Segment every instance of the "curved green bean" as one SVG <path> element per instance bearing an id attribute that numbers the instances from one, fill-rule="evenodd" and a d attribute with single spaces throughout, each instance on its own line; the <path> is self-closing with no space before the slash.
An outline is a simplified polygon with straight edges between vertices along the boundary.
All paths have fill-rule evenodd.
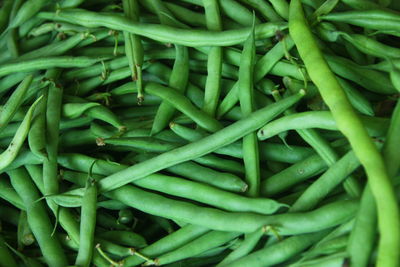
<path id="1" fill-rule="evenodd" d="M 355 113 L 341 88 L 327 64 L 307 24 L 301 4 L 299 0 L 293 0 L 290 5 L 289 30 L 294 41 L 305 64 L 309 74 L 314 83 L 318 87 L 322 97 L 330 108 L 340 130 L 348 139 L 356 155 L 366 170 L 373 194 L 377 203 L 379 228 L 381 236 L 379 244 L 377 266 L 397 266 L 399 262 L 397 252 L 400 248 L 400 221 L 398 208 L 390 181 L 385 168 L 383 160 L 375 145 L 365 129 L 361 121 Z M 378 21 L 375 16 L 370 16 L 368 20 L 372 23 Z M 363 13 L 368 13 L 368 11 L 363 11 Z"/>

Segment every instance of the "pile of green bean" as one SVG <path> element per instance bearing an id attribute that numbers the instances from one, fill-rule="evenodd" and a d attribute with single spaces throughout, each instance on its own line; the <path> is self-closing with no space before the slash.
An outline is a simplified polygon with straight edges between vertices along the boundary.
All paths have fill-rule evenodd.
<path id="1" fill-rule="evenodd" d="M 192 267 L 209 266 L 228 267 L 267 266 L 316 267 L 366 266 L 400 267 L 400 2 L 387 0 L 61 0 L 2 0 L 0 6 L 0 267 L 65 266 L 149 266 Z"/>

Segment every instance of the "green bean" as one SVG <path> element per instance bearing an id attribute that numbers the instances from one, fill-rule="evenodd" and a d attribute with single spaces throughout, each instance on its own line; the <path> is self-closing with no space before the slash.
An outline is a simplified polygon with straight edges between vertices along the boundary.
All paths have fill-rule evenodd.
<path id="1" fill-rule="evenodd" d="M 305 211 L 309 210 L 313 208 L 325 197 L 341 182 L 359 166 L 359 162 L 354 153 L 355 152 L 350 151 L 344 156 L 335 163 L 331 165 L 329 169 L 307 188 L 302 194 L 296 201 L 289 210 L 292 212 Z"/>
<path id="2" fill-rule="evenodd" d="M 87 57 L 73 57 L 63 56 L 61 57 L 47 57 L 35 59 L 32 59 L 21 62 L 2 64 L 0 67 L 0 77 L 8 75 L 15 72 L 27 72 L 42 69 L 46 69 L 58 67 L 61 68 L 84 67 L 90 66 L 97 62 L 101 60 Z"/>
<path id="3" fill-rule="evenodd" d="M 130 231 L 119 231 L 115 230 L 117 231 L 110 231 L 99 233 L 98 236 L 103 239 L 105 239 L 120 245 L 131 247 L 140 248 L 147 247 L 147 244 L 145 239 L 141 236 L 140 235 Z"/>
<path id="4" fill-rule="evenodd" d="M 388 34 L 391 34 L 391 31 L 395 32 L 399 30 L 399 25 L 400 17 L 398 13 L 384 10 L 356 10 L 354 11 L 349 11 L 337 13 L 331 13 L 320 17 L 320 19 L 338 22 L 343 22 L 362 27 L 378 30 L 382 30 L 387 31 Z"/>
<path id="5" fill-rule="evenodd" d="M 338 81 L 342 87 L 354 108 L 364 115 L 373 116 L 375 115 L 374 112 L 373 108 L 371 104 L 367 98 L 347 81 L 338 77 Z"/>
<path id="6" fill-rule="evenodd" d="M 18 208 L 18 209 L 25 210 L 25 207 L 22 200 L 12 187 L 10 183 L 2 177 L 0 180 L 0 197 L 10 203 L 14 206 Z"/>
<path id="7" fill-rule="evenodd" d="M 63 11 L 56 14 L 41 12 L 39 16 L 46 19 L 50 19 L 59 20 L 67 22 L 72 22 L 87 27 L 106 27 L 128 32 L 150 38 L 160 42 L 173 43 L 188 46 L 227 46 L 241 43 L 247 38 L 248 28 L 236 30 L 229 30 L 220 32 L 216 32 L 201 30 L 189 30 L 176 28 L 164 25 L 142 24 L 129 21 L 122 17 L 111 15 L 106 15 L 79 9 L 72 11 Z M 255 30 L 256 34 L 256 39 L 261 39 L 273 36 L 277 30 L 282 30 L 286 28 L 286 23 L 266 23 L 257 25 Z"/>
<path id="8" fill-rule="evenodd" d="M 7 29 L 3 31 L 3 32 L 0 36 L 0 38 L 4 40 L 4 38 L 1 38 L 5 35 L 5 39 L 6 45 L 8 50 L 11 57 L 11 58 L 15 58 L 18 57 L 19 53 L 19 48 L 17 42 L 18 33 L 16 29 L 11 29 L 10 27 L 10 22 Z M 13 6 L 9 15 L 9 19 L 10 21 L 14 20 L 20 8 L 23 4 L 23 0 L 17 0 L 16 2 L 15 0 Z"/>
<path id="9" fill-rule="evenodd" d="M 89 266 L 91 262 L 94 248 L 94 235 L 96 223 L 96 216 L 97 194 L 97 190 L 96 181 L 89 177 L 87 183 L 83 197 L 82 202 L 81 214 L 80 229 L 80 237 L 78 254 L 75 261 L 75 265 L 82 266 Z M 89 170 L 89 176 L 92 174 L 90 174 L 91 170 Z"/>
<path id="10" fill-rule="evenodd" d="M 252 26 L 253 20 L 255 20 L 255 24 L 259 24 L 261 23 L 259 19 L 257 17 L 253 18 L 253 16 L 252 12 L 247 9 L 247 8 L 236 1 L 234 0 L 227 0 L 223 1 L 219 0 L 218 2 L 220 6 L 223 13 L 224 14 L 231 19 L 241 25 L 246 26 Z M 272 8 L 271 7 L 268 14 L 271 19 L 269 20 L 271 21 L 280 21 L 279 19 Z M 204 3 L 204 7 L 206 8 L 206 6 Z"/>
<path id="11" fill-rule="evenodd" d="M 35 118 L 33 120 L 32 125 L 29 131 L 28 136 L 29 147 L 33 154 L 42 159 L 47 158 L 46 149 L 46 133 L 42 130 L 46 128 L 46 115 L 47 93 L 47 89 L 42 89 L 43 100 L 37 105 L 39 105 L 35 110 L 35 115 L 34 113 Z"/>
<path id="12" fill-rule="evenodd" d="M 147 152 L 165 152 L 175 148 L 179 145 L 178 144 L 170 143 L 161 141 L 154 138 L 148 137 L 123 137 L 119 138 L 110 138 L 104 139 L 104 145 L 108 145 L 125 146 L 129 147 L 135 150 L 141 150 Z"/>
<path id="13" fill-rule="evenodd" d="M 5 151 L 0 154 L 0 170 L 4 170 L 7 167 L 14 161 L 18 154 L 28 134 L 31 123 L 32 117 L 33 117 L 33 113 L 37 105 L 41 100 L 40 96 L 31 106 L 26 114 L 25 118 L 21 123 L 12 140 L 8 147 Z"/>
<path id="14" fill-rule="evenodd" d="M 156 265 L 161 265 L 166 264 L 177 261 L 183 259 L 192 257 L 202 253 L 208 250 L 219 246 L 224 244 L 241 235 L 241 233 L 233 232 L 211 231 L 183 246 L 175 250 L 162 255 L 154 260 Z"/>
<path id="15" fill-rule="evenodd" d="M 17 263 L 8 249 L 6 245 L 6 242 L 2 234 L 0 236 L 0 256 L 2 260 L 0 264 L 0 266 L 5 267 L 14 266 L 18 266 L 18 264 Z M 12 2 L 11 0 L 10 2 Z M 7 2 L 6 3 L 7 5 Z"/>
<path id="16" fill-rule="evenodd" d="M 400 52 L 400 49 L 383 44 L 373 39 L 360 34 L 349 34 L 342 32 L 338 33 L 346 40 L 351 43 L 361 51 L 366 54 L 371 55 L 376 57 L 387 58 L 397 58 Z"/>
<path id="17" fill-rule="evenodd" d="M 20 48 L 21 52 L 25 53 L 30 51 L 33 49 L 37 49 L 46 45 L 52 40 L 52 35 L 50 34 L 45 34 L 47 35 L 39 36 L 34 38 L 28 39 L 23 39 L 20 44 Z"/>
<path id="18" fill-rule="evenodd" d="M 209 154 L 211 155 L 206 155 L 196 159 L 194 159 L 194 161 L 205 166 L 216 169 L 222 171 L 240 174 L 244 173 L 244 170 L 243 165 L 236 161 L 215 156 L 216 155 Z"/>
<path id="19" fill-rule="evenodd" d="M 45 126 L 46 132 L 46 141 L 45 152 L 48 156 L 43 159 L 43 175 L 44 191 L 46 195 L 57 194 L 59 190 L 59 185 L 57 177 L 58 168 L 57 163 L 57 158 L 59 142 L 59 125 L 61 113 L 61 106 L 63 90 L 61 87 L 55 84 L 61 71 L 57 69 L 52 69 L 47 71 L 46 76 L 52 80 L 48 88 L 46 108 L 46 122 Z M 57 207 L 49 200 L 49 204 L 54 214 L 57 214 Z"/>
<path id="20" fill-rule="evenodd" d="M 20 27 L 19 28 L 19 36 L 22 37 L 26 36 L 31 37 L 35 37 L 49 33 L 50 33 L 57 28 L 59 26 L 55 23 L 44 23 L 43 24 L 44 20 L 37 17 L 33 17 L 26 22 Z"/>
<path id="21" fill-rule="evenodd" d="M 63 266 L 67 265 L 67 261 L 60 244 L 56 237 L 51 235 L 53 227 L 42 202 L 35 202 L 39 197 L 37 189 L 26 171 L 22 168 L 8 172 L 13 186 L 22 199 L 26 207 L 27 211 L 28 221 L 31 228 L 40 247 L 47 264 L 50 266 Z"/>
<path id="22" fill-rule="evenodd" d="M 114 200 L 106 200 L 104 201 L 98 202 L 98 205 L 96 205 L 100 208 L 104 208 L 110 210 L 119 210 L 125 208 L 129 207 L 128 206 L 118 201 Z"/>
<path id="23" fill-rule="evenodd" d="M 27 75 L 22 81 L 12 94 L 8 99 L 6 103 L 1 110 L 0 117 L 0 130 L 4 129 L 7 125 L 12 119 L 15 114 L 22 104 L 25 96 L 28 89 L 32 83 L 33 79 L 33 75 Z"/>
<path id="24" fill-rule="evenodd" d="M 214 117 L 215 112 L 217 107 L 220 94 L 221 90 L 221 86 L 222 58 L 222 47 L 211 47 L 208 55 L 207 68 L 207 74 L 208 72 L 205 88 L 203 108 L 201 109 L 211 116 Z M 203 0 L 203 4 L 205 9 L 207 29 L 213 31 L 222 31 L 222 25 L 220 11 L 220 5 L 222 8 L 223 3 L 216 0 Z"/>
<path id="25" fill-rule="evenodd" d="M 391 84 L 388 77 L 383 74 L 376 71 L 362 68 L 355 63 L 347 59 L 341 57 L 325 54 L 324 56 L 333 72 L 340 76 L 344 78 L 352 81 L 360 85 L 366 89 L 370 91 L 375 92 L 382 94 L 391 94 L 396 92 L 396 90 Z"/>
<path id="26" fill-rule="evenodd" d="M 195 163 L 190 161 L 188 161 L 165 168 L 168 172 L 185 177 L 191 180 L 202 183 L 211 185 L 214 187 L 223 189 L 227 191 L 238 192 L 246 192 L 248 185 L 238 177 L 230 173 L 219 172 L 214 170 Z M 141 161 L 151 158 L 150 155 L 142 156 L 134 158 Z"/>
<path id="27" fill-rule="evenodd" d="M 37 59 L 43 57 L 49 57 L 62 55 L 64 54 L 80 43 L 83 39 L 88 38 L 83 33 L 81 34 L 76 34 L 76 35 L 69 38 L 67 40 L 55 42 L 48 45 L 24 54 L 19 57 L 13 62 L 21 62 L 21 61 Z"/>
<path id="28" fill-rule="evenodd" d="M 258 229 L 254 232 L 246 235 L 244 240 L 240 245 L 239 247 L 234 250 L 217 265 L 218 266 L 222 266 L 231 263 L 245 256 L 251 252 L 260 240 L 265 233 L 265 228 L 260 228 L 262 229 Z"/>
<path id="29" fill-rule="evenodd" d="M 189 203 L 170 199 L 126 185 L 118 189 L 106 193 L 107 196 L 120 201 L 130 206 L 148 213 L 171 219 L 204 226 L 214 230 L 249 233 L 264 225 L 275 225 L 279 226 L 279 233 L 283 235 L 288 235 L 319 231 L 347 221 L 354 213 L 357 208 L 357 203 L 350 201 L 339 201 L 326 205 L 319 209 L 306 213 L 271 215 L 267 216 L 249 213 L 231 213 L 218 210 L 211 208 L 205 208 Z M 324 221 L 320 221 L 316 226 L 316 218 L 324 218 Z M 136 198 L 142 200 L 136 202 Z M 159 203 L 156 205 L 151 203 Z"/>
<path id="30" fill-rule="evenodd" d="M 282 17 L 283 18 L 287 19 L 288 13 L 288 4 L 282 2 L 284 2 L 285 1 L 275 0 L 270 0 L 271 3 L 273 7 L 271 7 L 271 5 L 265 1 L 259 0 L 241 0 L 241 2 L 245 2 L 244 3 L 249 5 L 257 11 L 266 19 L 270 21 L 282 21 Z"/>
<path id="31" fill-rule="evenodd" d="M 357 266 L 368 266 L 368 265 L 375 241 L 377 221 L 376 218 L 376 206 L 374 198 L 370 188 L 369 184 L 367 184 L 362 195 L 360 203 L 360 207 L 358 211 L 356 216 L 356 220 L 352 231 L 351 230 L 350 236 L 347 247 L 347 251 L 349 254 L 351 264 L 357 264 Z"/>
<path id="32" fill-rule="evenodd" d="M 198 12 L 195 12 L 190 9 L 184 7 L 173 3 L 166 2 L 165 4 L 167 8 L 171 11 L 172 15 L 184 23 L 188 25 L 194 26 L 197 27 L 206 27 L 206 20 L 205 15 Z"/>
<path id="33" fill-rule="evenodd" d="M 16 15 L 10 22 L 8 29 L 15 28 L 21 25 L 26 21 L 39 12 L 49 1 L 47 0 L 28 0 L 21 6 Z"/>
<path id="34" fill-rule="evenodd" d="M 152 244 L 140 250 L 139 249 L 139 253 L 148 257 L 153 257 L 175 250 L 210 231 L 209 229 L 200 226 L 187 224 L 181 228 L 158 240 Z M 123 261 L 124 266 L 135 266 L 145 261 L 144 259 L 140 258 L 136 255 L 126 257 Z"/>
<path id="35" fill-rule="evenodd" d="M 125 46 L 125 52 L 128 60 L 132 75 L 132 80 L 136 81 L 138 93 L 138 103 L 143 102 L 143 98 L 144 96 L 143 92 L 142 79 L 142 66 L 144 59 L 143 45 L 142 45 L 140 37 L 136 35 L 124 32 Z M 131 21 L 135 22 L 139 21 L 139 9 L 138 4 L 136 0 L 124 0 L 123 5 L 125 16 Z"/>
<path id="36" fill-rule="evenodd" d="M 175 89 L 179 92 L 183 93 L 187 86 L 189 74 L 188 61 L 188 51 L 186 47 L 180 46 L 176 46 L 176 57 L 173 69 L 170 76 L 169 82 L 169 86 Z M 155 134 L 159 132 L 167 126 L 172 117 L 175 112 L 175 108 L 171 105 L 164 99 L 157 111 L 152 128 L 151 135 Z"/>
<path id="37" fill-rule="evenodd" d="M 399 156 L 396 152 L 396 148 L 399 144 L 399 140 L 396 137 L 400 131 L 399 125 L 400 117 L 400 101 L 397 99 L 397 103 L 391 117 L 390 123 L 382 153 L 387 162 L 387 170 L 390 178 L 394 178 L 400 167 L 399 160 L 398 162 Z"/>
<path id="38" fill-rule="evenodd" d="M 301 92 L 297 94 L 281 101 L 276 104 L 272 104 L 251 114 L 246 118 L 231 125 L 213 134 L 198 141 L 170 151 L 162 154 L 153 158 L 130 167 L 122 171 L 109 176 L 99 182 L 100 191 L 107 191 L 117 188 L 134 180 L 138 179 L 162 169 L 185 161 L 190 160 L 209 153 L 223 146 L 234 142 L 245 135 L 255 130 L 258 126 L 285 109 L 301 98 L 304 92 Z M 132 170 L 136 169 L 135 174 L 137 175 L 132 176 Z"/>
<path id="39" fill-rule="evenodd" d="M 367 266 L 375 239 L 376 229 L 375 231 L 376 221 L 376 205 L 369 185 L 367 185 L 361 198 L 360 209 L 357 215 L 353 233 L 351 233 L 347 251 L 349 252 L 351 261 L 352 262 L 361 266 Z M 398 102 L 393 112 L 391 122 L 384 146 L 383 151 L 383 155 L 386 162 L 386 166 L 390 178 L 394 177 L 399 168 L 399 165 L 396 159 L 397 155 L 394 150 L 398 142 L 395 137 L 398 133 L 399 129 L 398 125 L 400 105 Z M 359 242 L 364 243 L 363 248 L 360 247 Z"/>
<path id="40" fill-rule="evenodd" d="M 226 266 L 272 266 L 284 262 L 294 256 L 300 253 L 308 247 L 316 242 L 322 238 L 328 232 L 324 231 L 314 233 L 298 235 L 284 239 L 284 240 L 273 245 L 266 247 L 248 255 L 234 262 L 230 263 Z"/>
<path id="41" fill-rule="evenodd" d="M 18 155 L 15 159 L 8 167 L 4 168 L 1 172 L 5 172 L 18 168 L 27 164 L 38 165 L 38 164 L 42 164 L 42 160 L 29 151 L 22 148 Z"/>
<path id="42" fill-rule="evenodd" d="M 312 249 L 303 254 L 303 258 L 301 259 L 307 259 L 323 255 L 334 254 L 340 252 L 344 248 L 345 248 L 348 242 L 349 236 L 347 235 L 343 235 L 326 241 L 317 243 Z"/>
<path id="43" fill-rule="evenodd" d="M 254 27 L 244 45 L 241 60 L 241 65 L 239 69 L 239 74 L 238 87 L 240 88 L 238 93 L 239 97 L 241 110 L 244 117 L 249 116 L 254 111 L 255 107 L 254 108 L 253 78 L 255 55 Z M 242 147 L 245 172 L 245 180 L 249 186 L 248 195 L 254 197 L 259 195 L 260 185 L 260 168 L 257 136 L 255 132 L 253 132 L 243 137 L 243 142 Z"/>
<path id="44" fill-rule="evenodd" d="M 286 116 L 269 123 L 262 128 L 258 132 L 258 136 L 260 140 L 264 140 L 273 136 L 281 132 L 293 129 L 299 129 L 318 128 L 328 130 L 340 130 L 336 121 L 335 123 L 333 112 L 325 111 L 306 111 L 308 112 L 303 112 Z M 384 136 L 387 132 L 389 121 L 385 118 L 361 116 L 361 120 L 365 126 L 369 134 L 373 136 Z"/>
<path id="45" fill-rule="evenodd" d="M 276 174 L 261 182 L 261 194 L 271 196 L 283 192 L 294 185 L 312 177 L 326 170 L 327 166 L 324 160 L 318 155 L 313 155 L 299 162 Z"/>
<path id="46" fill-rule="evenodd" d="M 392 188 L 382 158 L 360 120 L 353 110 L 343 91 L 335 78 L 318 47 L 306 22 L 300 1 L 295 0 L 291 2 L 290 9 L 289 29 L 292 37 L 296 44 L 300 55 L 304 62 L 311 78 L 318 87 L 322 97 L 330 108 L 340 130 L 348 139 L 356 155 L 366 170 L 368 179 L 371 184 L 371 188 L 377 204 L 379 226 L 381 237 L 379 244 L 377 266 L 397 266 L 399 261 L 396 255 L 400 245 L 400 234 L 397 234 L 400 228 L 400 223 L 398 209 Z M 368 20 L 376 22 L 375 18 L 371 16 Z M 366 13 L 369 11 L 362 11 Z"/>
<path id="47" fill-rule="evenodd" d="M 167 176 L 158 174 L 154 174 L 148 179 L 143 179 L 134 183 L 138 186 L 159 191 L 161 192 L 194 200 L 230 211 L 253 212 L 264 214 L 269 214 L 274 212 L 279 208 L 284 206 L 270 199 L 258 198 L 247 198 L 227 192 L 222 191 L 222 190 L 198 183 L 184 180 L 170 176 Z"/>

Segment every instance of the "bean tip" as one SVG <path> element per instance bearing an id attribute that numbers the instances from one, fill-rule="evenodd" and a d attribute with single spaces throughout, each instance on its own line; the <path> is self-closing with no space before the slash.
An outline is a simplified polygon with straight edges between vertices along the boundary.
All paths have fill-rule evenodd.
<path id="1" fill-rule="evenodd" d="M 98 137 L 97 139 L 96 137 L 96 142 L 97 146 L 105 146 L 105 142 L 103 138 Z"/>

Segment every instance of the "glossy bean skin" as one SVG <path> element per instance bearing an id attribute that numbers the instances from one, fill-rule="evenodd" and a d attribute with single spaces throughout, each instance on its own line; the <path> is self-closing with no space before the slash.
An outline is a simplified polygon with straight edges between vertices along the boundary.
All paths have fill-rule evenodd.
<path id="1" fill-rule="evenodd" d="M 20 168 L 7 173 L 10 175 L 12 185 L 23 200 L 27 210 L 28 221 L 33 233 L 41 248 L 47 264 L 50 266 L 67 266 L 67 260 L 59 242 L 56 237 L 51 235 L 53 226 L 42 202 L 35 202 L 39 197 L 37 189 L 25 169 Z"/>
<path id="2" fill-rule="evenodd" d="M 138 186 L 155 190 L 172 195 L 183 197 L 194 200 L 220 208 L 229 211 L 252 212 L 263 214 L 269 214 L 273 213 L 283 205 L 273 200 L 264 198 L 248 198 L 238 195 L 220 190 L 207 185 L 184 180 L 175 177 L 158 174 L 154 174 L 148 179 L 144 179 L 134 182 Z"/>
<path id="3" fill-rule="evenodd" d="M 280 235 L 290 235 L 318 231 L 344 222 L 354 216 L 354 212 L 357 208 L 357 202 L 351 201 L 340 201 L 326 205 L 320 208 L 307 213 L 290 213 L 266 216 L 250 213 L 232 213 L 210 208 L 204 208 L 190 203 L 169 199 L 153 193 L 143 191 L 132 186 L 125 186 L 120 188 L 106 193 L 110 198 L 116 199 L 134 208 L 144 211 L 148 213 L 166 218 L 179 220 L 185 222 L 207 227 L 214 230 L 250 233 L 264 225 L 270 225 L 277 226 Z M 319 224 L 315 226 L 317 218 L 325 218 L 322 223 L 319 219 Z M 174 208 L 172 213 L 171 209 L 166 210 L 166 206 Z M 134 200 L 140 197 L 140 202 Z M 150 203 L 159 203 L 157 206 Z M 347 208 L 344 213 L 344 206 Z"/>
<path id="4" fill-rule="evenodd" d="M 114 189 L 118 187 L 167 167 L 207 154 L 227 144 L 232 143 L 248 133 L 253 131 L 267 120 L 275 116 L 286 108 L 291 106 L 301 98 L 304 92 L 300 92 L 300 93 L 278 102 L 279 105 L 272 104 L 251 114 L 246 118 L 241 120 L 213 134 L 198 141 L 178 148 L 157 156 L 153 158 L 130 167 L 122 171 L 109 176 L 99 182 L 99 188 L 102 192 Z M 131 176 L 132 170 L 135 169 L 140 170 L 140 173 L 135 172 L 140 175 Z"/>
<path id="5" fill-rule="evenodd" d="M 100 18 L 98 13 L 91 12 L 85 10 L 77 9 L 73 11 L 63 11 L 56 15 L 42 12 L 40 16 L 44 18 L 76 23 L 86 27 L 98 27 L 102 26 L 119 30 L 125 31 L 147 37 L 161 42 L 170 43 L 174 43 L 187 46 L 227 46 L 241 43 L 247 38 L 248 28 L 236 30 L 229 30 L 221 32 L 213 32 L 201 30 L 192 30 L 180 29 L 168 26 L 151 24 L 141 24 L 129 21 L 124 18 L 112 15 L 102 15 Z M 256 39 L 267 38 L 273 36 L 276 30 L 281 30 L 286 27 L 286 23 L 265 23 L 256 26 Z"/>
<path id="6" fill-rule="evenodd" d="M 324 59 L 309 28 L 308 27 L 300 1 L 296 0 L 291 2 L 290 9 L 290 17 L 289 30 L 309 73 L 311 79 L 318 87 L 322 97 L 333 112 L 333 115 L 338 124 L 338 127 L 348 139 L 356 155 L 366 170 L 373 194 L 377 202 L 378 216 L 378 223 L 381 235 L 378 255 L 377 266 L 397 266 L 399 261 L 396 255 L 400 245 L 400 221 L 398 209 L 391 184 L 382 158 L 373 142 L 364 127 L 361 121 L 355 113 L 344 93 Z M 376 21 L 373 16 L 368 19 L 372 22 Z"/>

